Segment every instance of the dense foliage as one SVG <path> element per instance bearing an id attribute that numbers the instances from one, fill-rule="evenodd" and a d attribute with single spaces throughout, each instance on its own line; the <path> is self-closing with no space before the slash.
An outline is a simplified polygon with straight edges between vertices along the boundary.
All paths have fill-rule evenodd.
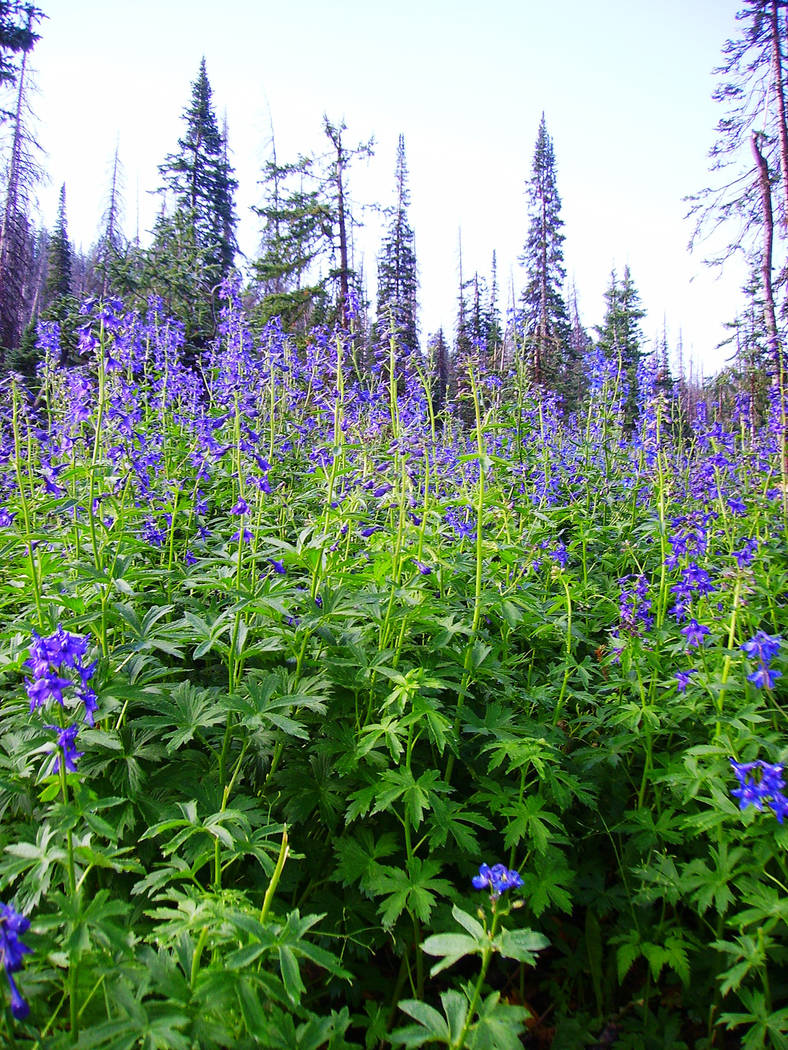
<path id="1" fill-rule="evenodd" d="M 393 366 L 362 382 L 352 372 L 352 335 L 317 331 L 302 350 L 274 323 L 252 336 L 234 284 L 225 283 L 219 341 L 188 369 L 183 363 L 184 330 L 153 301 L 140 313 L 113 302 L 83 306 L 78 367 L 60 368 L 57 323 L 39 327 L 45 358 L 36 395 L 15 380 L 4 392 L 0 487 L 1 580 L 0 953 L 10 982 L 0 1035 L 5 1046 L 103 1048 L 465 1046 L 479 1049 L 610 1044 L 626 1047 L 784 1046 L 788 1033 L 785 786 L 786 539 L 785 406 L 776 388 L 759 426 L 746 399 L 700 405 L 691 419 L 659 384 L 652 360 L 640 363 L 637 426 L 626 425 L 624 380 L 601 353 L 585 359 L 591 397 L 571 416 L 512 373 L 467 369 L 467 426 L 446 409 L 436 416 L 427 376 L 397 385 Z"/>

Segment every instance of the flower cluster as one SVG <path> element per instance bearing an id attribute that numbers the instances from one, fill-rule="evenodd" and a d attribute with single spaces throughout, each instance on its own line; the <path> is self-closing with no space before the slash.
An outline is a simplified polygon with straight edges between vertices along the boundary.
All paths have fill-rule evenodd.
<path id="1" fill-rule="evenodd" d="M 29 1004 L 22 998 L 11 975 L 21 969 L 23 955 L 32 950 L 18 939 L 28 930 L 30 923 L 28 919 L 19 913 L 10 905 L 0 904 L 0 958 L 10 985 L 12 1015 L 18 1020 L 24 1019 L 29 1014 Z"/>
<path id="2" fill-rule="evenodd" d="M 87 638 L 71 634 L 58 625 L 56 631 L 48 637 L 43 637 L 34 632 L 29 657 L 24 664 L 32 670 L 32 677 L 25 681 L 31 712 L 54 701 L 65 709 L 80 703 L 84 706 L 84 720 L 92 727 L 97 706 L 96 692 L 88 684 L 94 673 L 97 662 L 85 663 L 89 642 Z M 82 755 L 76 749 L 77 723 L 66 727 L 46 725 L 57 733 L 56 749 L 58 753 L 53 772 L 59 772 L 61 756 L 67 772 L 76 772 L 76 760 Z"/>
<path id="3" fill-rule="evenodd" d="M 472 882 L 475 889 L 480 890 L 487 888 L 491 889 L 491 897 L 496 898 L 509 889 L 515 889 L 523 886 L 523 880 L 517 871 L 508 869 L 502 864 L 498 863 L 491 867 L 484 863 L 480 867 L 478 876 L 473 877 Z"/>
<path id="4" fill-rule="evenodd" d="M 788 800 L 784 793 L 783 765 L 779 764 L 770 764 L 759 760 L 747 763 L 738 763 L 731 759 L 733 770 L 739 782 L 739 787 L 732 790 L 732 795 L 739 798 L 740 809 L 744 810 L 751 805 L 761 811 L 765 802 L 772 810 L 781 824 L 788 810 Z"/>
<path id="5" fill-rule="evenodd" d="M 765 688 L 772 689 L 777 678 L 781 677 L 781 672 L 769 666 L 778 653 L 780 648 L 781 640 L 779 636 L 771 636 L 762 631 L 758 631 L 750 640 L 740 646 L 750 660 L 757 661 L 758 665 L 755 671 L 747 676 L 747 680 L 759 688 Z"/>

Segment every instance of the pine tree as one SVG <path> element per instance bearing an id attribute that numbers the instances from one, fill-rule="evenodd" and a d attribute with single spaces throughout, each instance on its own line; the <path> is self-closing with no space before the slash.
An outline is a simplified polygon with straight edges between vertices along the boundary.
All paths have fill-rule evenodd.
<path id="1" fill-rule="evenodd" d="M 220 278 L 227 276 L 232 268 L 237 247 L 235 237 L 234 191 L 237 185 L 227 158 L 227 143 L 219 129 L 212 103 L 212 95 L 204 57 L 201 61 L 197 78 L 193 84 L 191 101 L 183 114 L 187 132 L 178 141 L 179 152 L 168 156 L 159 169 L 165 184 L 174 195 L 177 209 L 185 214 L 194 229 L 194 239 L 204 256 L 206 265 L 214 269 Z"/>
<path id="2" fill-rule="evenodd" d="M 334 234 L 333 245 L 334 264 L 330 276 L 336 283 L 334 317 L 325 317 L 327 321 L 334 320 L 344 329 L 349 331 L 351 327 L 350 292 L 358 287 L 358 276 L 352 264 L 351 254 L 352 230 L 356 222 L 349 204 L 348 179 L 348 170 L 354 159 L 372 156 L 374 142 L 360 143 L 350 149 L 343 144 L 343 136 L 346 129 L 345 123 L 333 124 L 325 114 L 323 120 L 324 132 L 332 146 L 327 158 L 323 182 L 323 194 L 332 218 Z"/>
<path id="3" fill-rule="evenodd" d="M 120 276 L 124 269 L 123 265 L 126 245 L 122 230 L 123 218 L 123 200 L 122 195 L 123 171 L 119 156 L 119 151 L 116 146 L 111 167 L 110 184 L 106 207 L 102 219 L 102 227 L 95 253 L 95 266 L 99 279 L 98 293 L 105 299 L 117 286 L 119 291 L 128 290 L 118 286 L 123 284 Z"/>
<path id="4" fill-rule="evenodd" d="M 235 236 L 236 221 L 233 196 L 237 184 L 228 160 L 226 141 L 219 129 L 212 103 L 212 94 L 203 57 L 192 91 L 190 103 L 183 114 L 187 132 L 178 141 L 179 151 L 168 156 L 159 169 L 164 182 L 163 192 L 174 199 L 175 210 L 171 215 L 163 211 L 156 224 L 153 245 L 148 255 L 142 279 L 149 289 L 161 295 L 171 312 L 185 324 L 187 354 L 201 351 L 214 336 L 218 305 L 217 296 L 219 283 L 231 272 L 237 248 Z"/>
<path id="5" fill-rule="evenodd" d="M 27 95 L 28 86 L 27 69 L 27 51 L 23 51 L 17 81 L 15 106 L 10 116 L 11 125 L 10 152 L 6 170 L 4 199 L 0 213 L 0 362 L 2 362 L 3 349 L 12 350 L 18 345 L 24 328 L 30 317 L 29 279 L 33 246 L 33 235 L 29 218 L 33 188 L 41 176 L 40 168 L 34 159 L 34 150 L 38 147 L 29 134 L 26 118 L 28 114 Z"/>
<path id="6" fill-rule="evenodd" d="M 605 294 L 606 311 L 602 326 L 598 330 L 598 344 L 608 360 L 617 364 L 620 377 L 626 387 L 625 408 L 626 419 L 630 423 L 634 422 L 637 400 L 637 370 L 642 357 L 643 336 L 640 321 L 646 316 L 627 264 L 620 284 L 614 269 L 611 273 L 610 284 Z"/>
<path id="7" fill-rule="evenodd" d="M 66 210 L 66 192 L 63 184 L 60 193 L 57 220 L 49 241 L 47 277 L 44 291 L 45 303 L 44 317 L 49 320 L 56 320 L 60 325 L 61 336 L 60 343 L 61 349 L 60 364 L 65 366 L 75 350 L 76 302 L 73 296 L 73 273 L 74 253 L 68 237 Z"/>
<path id="8" fill-rule="evenodd" d="M 531 179 L 527 183 L 530 218 L 528 235 L 520 261 L 526 267 L 527 283 L 521 299 L 522 311 L 523 341 L 528 355 L 531 377 L 535 384 L 563 393 L 568 385 L 569 364 L 567 357 L 570 329 L 562 288 L 565 276 L 561 211 L 561 202 L 556 183 L 556 166 L 552 140 L 547 131 L 545 117 L 542 113 L 533 159 Z"/>
<path id="9" fill-rule="evenodd" d="M 409 224 L 407 211 L 410 201 L 408 186 L 404 136 L 400 134 L 398 140 L 395 180 L 396 188 L 396 203 L 389 213 L 390 220 L 383 242 L 378 264 L 377 313 L 376 327 L 379 340 L 384 343 L 392 333 L 395 337 L 402 362 L 419 353 L 417 314 L 417 292 L 418 284 L 414 233 Z"/>
<path id="10" fill-rule="evenodd" d="M 428 357 L 427 361 L 433 412 L 437 414 L 446 408 L 449 395 L 451 379 L 451 365 L 449 349 L 442 328 L 428 341 Z"/>
<path id="11" fill-rule="evenodd" d="M 271 142 L 271 157 L 265 164 L 261 183 L 264 194 L 262 204 L 252 209 L 263 220 L 259 255 L 252 265 L 253 286 L 259 302 L 257 313 L 263 322 L 274 316 L 280 316 L 286 330 L 307 331 L 315 302 L 324 295 L 324 280 L 315 272 L 321 260 L 329 257 L 333 240 L 333 225 L 330 207 L 324 198 L 320 183 L 315 174 L 313 157 L 301 156 L 292 163 L 282 164 L 278 162 L 273 132 Z"/>
<path id="12" fill-rule="evenodd" d="M 45 15 L 31 3 L 22 3 L 17 0 L 0 0 L 0 88 L 15 85 L 20 71 L 15 62 L 16 56 L 21 54 L 21 64 L 40 37 L 34 30 L 35 24 Z M 0 123 L 13 113 L 0 108 Z"/>
<path id="13" fill-rule="evenodd" d="M 575 409 L 580 405 L 587 391 L 587 378 L 584 366 L 589 352 L 594 342 L 583 325 L 579 313 L 576 291 L 573 286 L 569 303 L 570 330 L 568 359 L 572 362 L 572 367 L 568 375 L 568 382 L 566 398 L 568 404 Z"/>
<path id="14" fill-rule="evenodd" d="M 356 325 L 350 301 L 360 294 L 360 280 L 352 259 L 352 232 L 356 223 L 350 205 L 348 173 L 354 159 L 372 154 L 372 141 L 349 148 L 344 143 L 345 123 L 334 125 L 325 115 L 323 129 L 331 145 L 327 153 L 321 157 L 301 155 L 294 163 L 278 163 L 272 135 L 272 157 L 264 167 L 264 201 L 254 211 L 264 220 L 261 236 L 261 254 L 253 264 L 254 289 L 260 304 L 257 312 L 264 320 L 271 316 L 281 316 L 286 327 L 304 332 L 314 324 L 340 324 L 347 332 Z"/>

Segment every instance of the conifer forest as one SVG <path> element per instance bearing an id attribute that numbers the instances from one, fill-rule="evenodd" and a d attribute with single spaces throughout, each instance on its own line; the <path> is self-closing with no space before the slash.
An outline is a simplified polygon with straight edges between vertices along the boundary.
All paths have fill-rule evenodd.
<path id="1" fill-rule="evenodd" d="M 353 175 L 375 146 L 325 115 L 319 152 L 283 157 L 273 146 L 260 174 L 254 257 L 238 252 L 238 178 L 204 58 L 178 98 L 160 100 L 180 116 L 180 136 L 160 162 L 154 227 L 130 240 L 124 223 L 123 158 L 116 149 L 97 242 L 85 251 L 71 242 L 67 184 L 51 229 L 42 226 L 36 204 L 43 163 L 34 134 L 33 62 L 48 14 L 26 0 L 0 3 L 0 957 L 0 1046 L 13 1050 L 370 1050 L 412 1046 L 475 1050 L 747 1050 L 788 1048 L 788 283 L 788 0 L 743 0 L 716 69 L 717 133 L 706 190 L 686 186 L 693 229 L 720 229 L 748 263 L 742 310 L 729 318 L 728 364 L 705 381 L 642 330 L 646 309 L 630 266 L 610 275 L 600 326 L 585 326 L 567 278 L 559 153 L 546 100 L 511 221 L 523 227 L 516 287 L 460 263 L 455 310 L 434 333 L 424 331 L 406 135 L 391 143 L 392 177 L 376 259 L 359 263 Z"/>

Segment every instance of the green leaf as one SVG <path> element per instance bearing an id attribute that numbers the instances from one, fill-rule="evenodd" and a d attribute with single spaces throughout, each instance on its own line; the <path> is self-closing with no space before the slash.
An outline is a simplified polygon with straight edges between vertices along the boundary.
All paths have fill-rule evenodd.
<path id="1" fill-rule="evenodd" d="M 449 1026 L 443 1016 L 434 1008 L 419 1000 L 403 1000 L 398 1003 L 399 1009 L 418 1022 L 426 1030 L 427 1037 L 448 1043 L 450 1036 Z M 421 1043 L 409 1042 L 405 1045 L 414 1046 L 423 1045 Z"/>
<path id="2" fill-rule="evenodd" d="M 495 943 L 503 957 L 517 960 L 534 966 L 536 962 L 536 953 L 543 950 L 549 946 L 550 942 L 545 936 L 530 929 L 509 931 L 502 929 Z"/>
<path id="3" fill-rule="evenodd" d="M 466 934 L 452 933 L 444 933 L 430 936 L 422 944 L 423 951 L 430 955 L 442 957 L 440 962 L 431 967 L 430 972 L 431 977 L 452 965 L 467 955 L 483 951 L 484 942 L 480 943 L 474 938 Z"/>

